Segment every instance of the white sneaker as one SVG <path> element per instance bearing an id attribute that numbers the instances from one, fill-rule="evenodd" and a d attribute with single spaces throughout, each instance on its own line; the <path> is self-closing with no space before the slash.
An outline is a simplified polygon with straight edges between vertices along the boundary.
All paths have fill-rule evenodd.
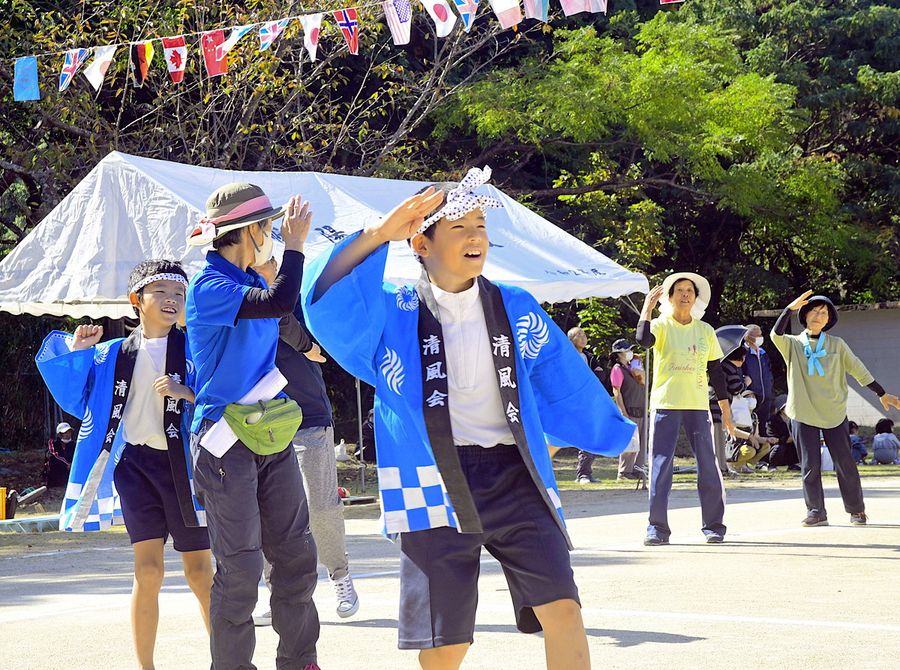
<path id="1" fill-rule="evenodd" d="M 359 610 L 359 597 L 355 590 L 351 576 L 348 574 L 342 578 L 332 581 L 338 603 L 336 610 L 339 617 L 346 618 L 353 616 Z"/>
<path id="2" fill-rule="evenodd" d="M 272 619 L 271 610 L 267 608 L 260 608 L 252 613 L 252 618 L 254 626 L 272 626 Z"/>

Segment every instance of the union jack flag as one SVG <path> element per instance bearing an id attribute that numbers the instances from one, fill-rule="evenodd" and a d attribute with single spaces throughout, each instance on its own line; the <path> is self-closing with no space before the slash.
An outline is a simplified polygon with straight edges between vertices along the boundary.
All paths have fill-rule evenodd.
<path id="1" fill-rule="evenodd" d="M 464 25 L 464 31 L 469 32 L 474 22 L 478 8 L 479 0 L 454 0 L 454 1 Z"/>
<path id="2" fill-rule="evenodd" d="M 357 12 L 355 8 L 345 9 L 333 12 L 333 15 L 348 45 L 351 55 L 358 55 L 359 37 Z"/>
<path id="3" fill-rule="evenodd" d="M 62 92 L 67 88 L 73 79 L 79 68 L 86 60 L 90 51 L 86 48 L 79 48 L 66 51 L 64 62 L 60 72 L 59 81 L 59 91 Z"/>
<path id="4" fill-rule="evenodd" d="M 262 25 L 259 30 L 260 46 L 260 51 L 264 51 L 268 49 L 281 34 L 290 22 L 290 18 L 286 18 L 280 20 L 266 23 Z"/>

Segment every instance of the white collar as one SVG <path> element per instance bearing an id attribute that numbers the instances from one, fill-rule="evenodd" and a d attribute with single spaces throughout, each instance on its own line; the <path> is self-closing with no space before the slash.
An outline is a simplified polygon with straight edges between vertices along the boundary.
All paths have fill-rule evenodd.
<path id="1" fill-rule="evenodd" d="M 446 309 L 456 308 L 457 309 L 468 309 L 476 303 L 479 297 L 479 288 L 477 279 L 473 282 L 473 286 L 463 291 L 456 293 L 447 292 L 431 282 L 431 287 L 436 301 L 438 305 Z"/>

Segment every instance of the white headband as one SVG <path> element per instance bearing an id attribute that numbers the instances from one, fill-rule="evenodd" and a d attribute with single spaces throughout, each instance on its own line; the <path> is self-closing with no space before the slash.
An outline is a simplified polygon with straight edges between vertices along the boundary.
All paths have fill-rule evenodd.
<path id="1" fill-rule="evenodd" d="M 448 194 L 446 203 L 435 213 L 424 221 L 417 231 L 417 235 L 423 233 L 440 219 L 457 220 L 475 209 L 502 208 L 502 203 L 495 197 L 474 194 L 474 190 L 479 186 L 488 182 L 491 175 L 491 169 L 486 165 L 484 169 L 471 168 L 458 186 Z"/>
<path id="2" fill-rule="evenodd" d="M 130 292 L 137 293 L 137 292 L 151 283 L 164 280 L 175 281 L 187 286 L 188 284 L 187 280 L 182 275 L 174 273 L 160 273 L 144 278 L 131 287 Z"/>

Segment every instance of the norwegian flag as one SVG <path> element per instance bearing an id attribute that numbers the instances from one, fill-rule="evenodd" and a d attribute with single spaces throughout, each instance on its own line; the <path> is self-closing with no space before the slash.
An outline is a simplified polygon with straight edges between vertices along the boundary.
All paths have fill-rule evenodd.
<path id="1" fill-rule="evenodd" d="M 318 42 L 320 33 L 323 14 L 319 13 L 318 14 L 306 15 L 299 17 L 304 33 L 304 45 L 308 52 L 312 61 L 316 60 Z"/>
<path id="2" fill-rule="evenodd" d="M 186 65 L 187 49 L 184 36 L 179 36 L 175 37 L 164 37 L 161 39 L 164 51 L 164 57 L 170 77 L 173 83 L 180 83 L 183 79 Z"/>
<path id="3" fill-rule="evenodd" d="M 409 43 L 411 34 L 412 14 L 412 8 L 409 0 L 386 0 L 382 3 L 386 19 L 395 45 L 405 45 Z"/>
<path id="4" fill-rule="evenodd" d="M 519 4 L 519 0 L 490 0 L 491 6 L 500 23 L 503 28 L 509 28 L 520 23 L 523 19 Z"/>
<path id="5" fill-rule="evenodd" d="M 468 33 L 474 23 L 478 8 L 479 0 L 454 0 L 454 1 L 463 23 L 464 31 Z"/>
<path id="6" fill-rule="evenodd" d="M 285 18 L 280 20 L 266 23 L 260 27 L 259 31 L 260 45 L 260 51 L 265 51 L 270 47 L 286 28 L 290 21 L 290 18 Z"/>
<path id="7" fill-rule="evenodd" d="M 358 26 L 357 12 L 355 8 L 345 9 L 333 12 L 333 15 L 348 45 L 350 53 L 353 55 L 358 55 L 358 41 L 359 37 Z"/>
<path id="8" fill-rule="evenodd" d="M 67 89 L 81 65 L 85 62 L 90 52 L 88 48 L 77 48 L 66 52 L 64 60 L 59 77 L 59 91 L 61 92 Z"/>

